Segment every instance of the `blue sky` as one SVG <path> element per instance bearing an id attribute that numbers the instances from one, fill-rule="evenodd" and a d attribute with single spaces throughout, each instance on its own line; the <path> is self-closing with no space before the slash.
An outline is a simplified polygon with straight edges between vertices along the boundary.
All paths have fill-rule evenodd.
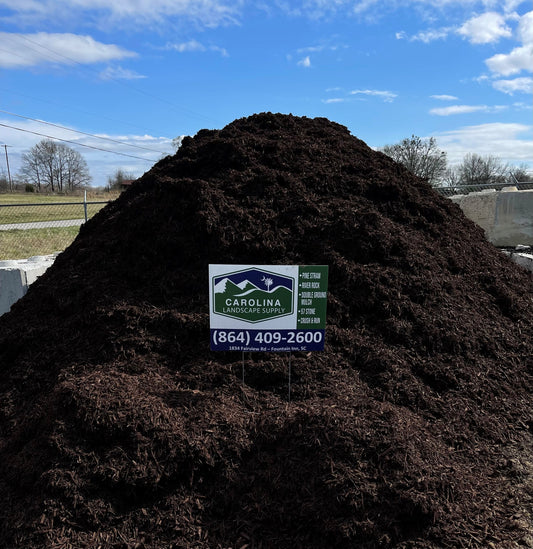
<path id="1" fill-rule="evenodd" d="M 467 153 L 499 156 L 503 161 L 533 169 L 533 11 L 528 0 L 45 0 L 0 0 L 0 145 L 6 144 L 12 173 L 19 171 L 21 155 L 45 136 L 63 139 L 86 158 L 95 186 L 105 185 L 108 177 L 120 168 L 139 177 L 162 156 L 172 152 L 172 138 L 194 134 L 202 128 L 221 128 L 236 118 L 267 111 L 312 117 L 321 116 L 347 126 L 351 133 L 375 149 L 413 135 L 436 138 L 438 146 L 447 152 L 450 165 L 459 163 Z M 2 154 L 0 170 L 6 167 Z"/>

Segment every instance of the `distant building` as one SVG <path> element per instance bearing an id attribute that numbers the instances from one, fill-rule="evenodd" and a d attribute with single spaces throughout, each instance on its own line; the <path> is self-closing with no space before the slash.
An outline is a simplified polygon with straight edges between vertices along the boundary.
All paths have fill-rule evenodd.
<path id="1" fill-rule="evenodd" d="M 124 190 L 131 186 L 135 180 L 133 179 L 125 179 L 120 182 L 120 186 L 121 190 Z"/>

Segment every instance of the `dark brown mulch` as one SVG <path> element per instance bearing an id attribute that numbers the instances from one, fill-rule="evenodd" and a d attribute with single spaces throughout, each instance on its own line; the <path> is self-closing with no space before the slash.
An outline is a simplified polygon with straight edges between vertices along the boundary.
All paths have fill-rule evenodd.
<path id="1" fill-rule="evenodd" d="M 220 131 L 203 130 L 185 141 L 176 155 L 163 160 L 82 228 L 80 235 L 0 323 L 0 548 L 389 548 L 404 549 L 532 547 L 531 516 L 532 338 L 533 332 L 531 277 L 486 241 L 481 230 L 463 216 L 459 208 L 384 155 L 374 152 L 340 125 L 327 121 L 266 113 L 235 121 Z M 330 271 L 326 351 L 292 356 L 292 400 L 287 402 L 287 354 L 253 354 L 246 357 L 246 386 L 241 384 L 241 355 L 209 352 L 207 264 L 329 264 Z"/>

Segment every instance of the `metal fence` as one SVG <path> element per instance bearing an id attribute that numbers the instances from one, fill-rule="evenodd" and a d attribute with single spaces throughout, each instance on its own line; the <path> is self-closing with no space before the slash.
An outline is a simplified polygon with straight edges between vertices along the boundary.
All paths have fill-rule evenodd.
<path id="1" fill-rule="evenodd" d="M 435 190 L 445 196 L 465 195 L 470 193 L 491 190 L 499 191 L 505 188 L 515 188 L 518 190 L 533 190 L 533 182 L 518 182 L 513 184 L 508 183 L 469 185 L 461 185 L 441 187 L 435 187 Z"/>
<path id="2" fill-rule="evenodd" d="M 81 225 L 94 215 L 110 201 L 88 201 L 85 197 L 81 201 L 29 203 L 14 203 L 0 204 L 0 260 L 15 259 L 22 259 L 38 255 L 45 255 L 64 250 L 74 239 L 78 233 Z"/>

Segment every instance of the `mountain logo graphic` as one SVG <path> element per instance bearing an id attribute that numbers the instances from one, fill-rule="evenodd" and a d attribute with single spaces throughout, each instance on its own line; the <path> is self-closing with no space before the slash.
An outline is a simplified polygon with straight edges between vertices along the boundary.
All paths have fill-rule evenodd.
<path id="1" fill-rule="evenodd" d="M 249 268 L 244 270 L 222 274 L 212 278 L 213 292 L 213 313 L 252 323 L 256 323 L 293 314 L 294 293 L 295 283 L 294 278 L 256 268 Z"/>

